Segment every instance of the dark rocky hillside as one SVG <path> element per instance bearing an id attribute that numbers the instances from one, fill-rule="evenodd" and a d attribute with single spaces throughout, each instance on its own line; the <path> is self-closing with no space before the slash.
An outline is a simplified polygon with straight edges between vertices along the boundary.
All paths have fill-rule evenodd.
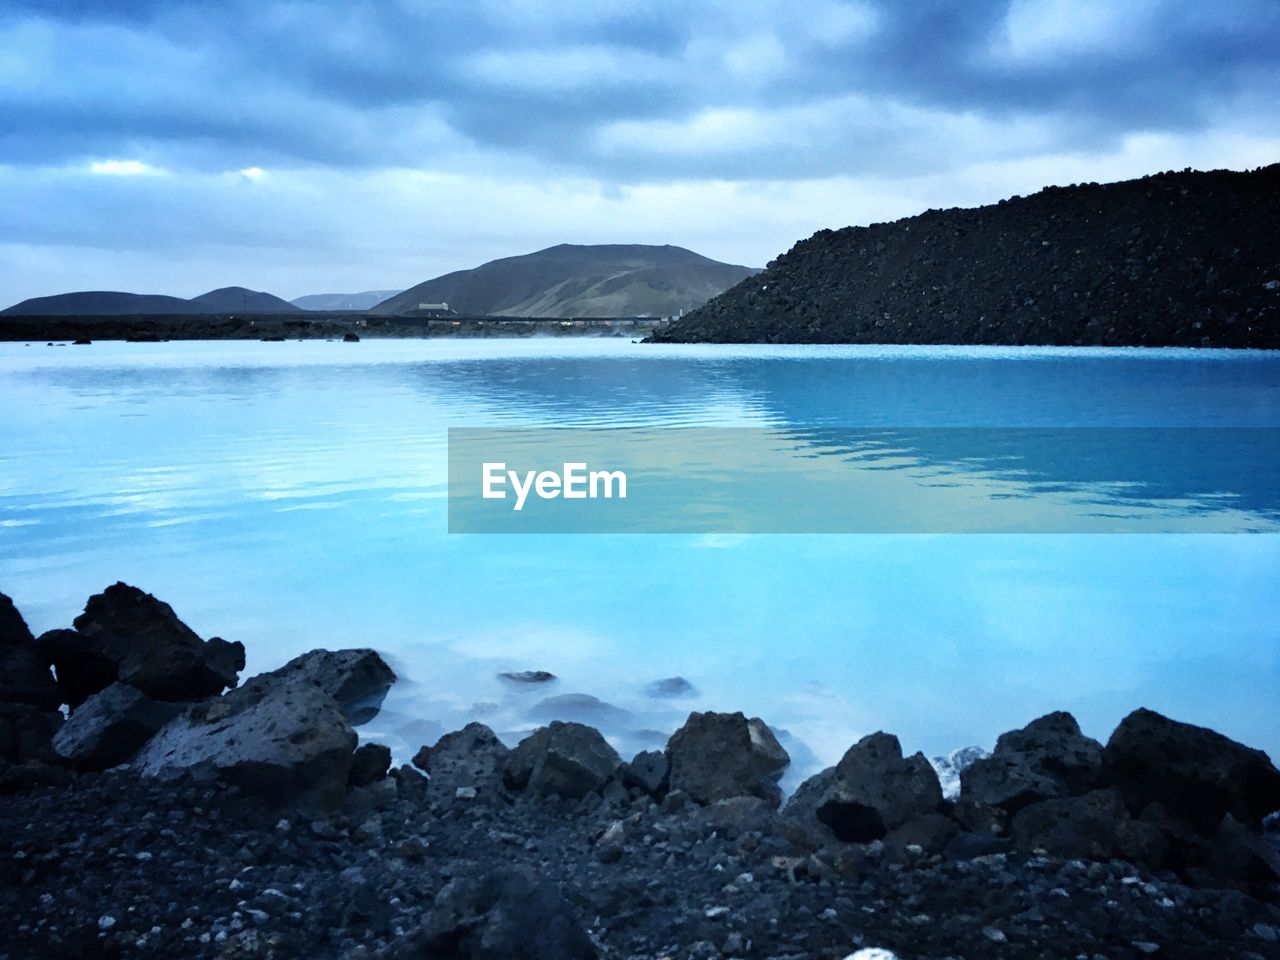
<path id="1" fill-rule="evenodd" d="M 1120 183 L 1048 187 L 1036 194 L 974 209 L 933 210 L 896 222 L 818 232 L 769 264 L 765 271 L 732 288 L 653 337 L 656 341 L 1012 344 L 1163 345 L 1280 348 L 1280 163 L 1248 172 L 1171 172 Z"/>
<path id="2" fill-rule="evenodd" d="M 664 316 L 695 308 L 756 271 L 750 268 L 721 263 L 680 247 L 643 245 L 560 245 L 534 253 L 492 261 L 470 270 L 458 271 L 421 283 L 371 309 L 371 314 L 393 316 L 413 312 L 420 303 L 447 303 L 455 313 L 477 316 L 572 317 Z"/>

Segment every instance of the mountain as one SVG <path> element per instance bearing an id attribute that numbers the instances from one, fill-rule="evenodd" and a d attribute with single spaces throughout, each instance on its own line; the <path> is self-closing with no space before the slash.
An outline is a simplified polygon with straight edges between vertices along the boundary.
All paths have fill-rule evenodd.
<path id="1" fill-rule="evenodd" d="M 778 342 L 1236 346 L 1280 349 L 1280 163 L 1248 172 L 1170 172 L 1119 183 L 1048 187 L 1035 194 L 973 209 L 933 210 L 895 222 L 820 231 L 768 265 L 764 272 L 732 288 L 652 336 L 658 342 Z"/>
<path id="2" fill-rule="evenodd" d="M 455 272 L 421 283 L 375 306 L 370 313 L 391 316 L 412 312 L 421 303 L 446 303 L 458 314 L 476 316 L 580 317 L 637 316 L 666 316 L 695 307 L 756 271 L 746 267 L 720 263 L 680 247 L 640 245 L 561 245 L 530 254 L 495 260 L 470 270 Z"/>
<path id="3" fill-rule="evenodd" d="M 104 316 L 245 313 L 274 313 L 297 312 L 299 308 L 275 296 L 238 287 L 228 287 L 214 290 L 191 299 L 167 296 L 106 291 L 85 291 L 28 299 L 1 311 L 0 315 L 55 316 Z"/>
<path id="4" fill-rule="evenodd" d="M 380 290 L 355 293 L 336 293 L 307 295 L 293 299 L 291 303 L 299 309 L 325 311 L 366 310 L 402 292 L 398 290 Z"/>

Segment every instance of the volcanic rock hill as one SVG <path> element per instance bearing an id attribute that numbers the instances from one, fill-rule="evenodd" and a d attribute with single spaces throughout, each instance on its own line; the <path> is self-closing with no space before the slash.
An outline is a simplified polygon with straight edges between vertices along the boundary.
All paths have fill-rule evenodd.
<path id="1" fill-rule="evenodd" d="M 471 270 L 458 271 L 421 283 L 371 309 L 370 314 L 392 316 L 413 312 L 420 303 L 447 303 L 454 313 L 471 316 L 575 317 L 668 316 L 696 307 L 756 271 L 746 267 L 721 263 L 680 247 L 641 245 L 579 245 L 563 244 L 533 253 L 491 261 Z"/>
<path id="2" fill-rule="evenodd" d="M 1248 172 L 1171 172 L 1120 183 L 1048 187 L 1036 194 L 973 209 L 932 210 L 900 221 L 817 232 L 752 276 L 650 338 L 659 342 L 884 343 L 919 344 L 1161 345 L 1280 348 L 1280 163 Z"/>
<path id="3" fill-rule="evenodd" d="M 553 720 L 510 748 L 481 723 L 447 734 L 395 769 L 387 746 L 358 742 L 352 725 L 369 718 L 396 676 L 373 650 L 314 651 L 239 685 L 242 646 L 195 635 L 165 603 L 120 583 L 90 600 L 71 628 L 34 637 L 10 599 L 0 594 L 0 957 L 370 958 L 374 960 L 622 960 L 764 958 L 775 960 L 1004 960 L 1008 958 L 1271 958 L 1280 950 L 1280 858 L 1271 811 L 1280 806 L 1280 774 L 1267 756 L 1213 732 L 1138 709 L 1104 743 L 1089 739 L 1066 712 L 1046 715 L 959 762 L 960 796 L 947 801 L 931 763 L 881 731 L 852 744 L 838 764 L 808 779 L 783 806 L 777 781 L 790 759 L 766 723 L 739 713 L 693 713 L 665 746 L 626 761 L 589 725 Z"/>

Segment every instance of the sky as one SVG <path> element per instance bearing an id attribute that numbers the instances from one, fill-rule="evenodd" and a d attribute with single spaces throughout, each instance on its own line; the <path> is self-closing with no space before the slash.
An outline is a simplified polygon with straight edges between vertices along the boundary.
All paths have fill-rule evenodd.
<path id="1" fill-rule="evenodd" d="M 1123 179 L 1168 169 L 1249 168 L 1280 161 L 1280 3 L 1275 0 L 864 0 L 698 0 L 468 0 L 456 3 L 427 0 L 112 0 L 6 0 L 0 7 L 0 305 L 68 290 L 104 289 L 192 296 L 219 286 L 240 285 L 284 295 L 402 288 L 443 273 L 561 243 L 672 243 L 730 262 L 760 267 L 816 230 L 895 219 L 931 208 L 975 205 L 1053 185 Z"/>

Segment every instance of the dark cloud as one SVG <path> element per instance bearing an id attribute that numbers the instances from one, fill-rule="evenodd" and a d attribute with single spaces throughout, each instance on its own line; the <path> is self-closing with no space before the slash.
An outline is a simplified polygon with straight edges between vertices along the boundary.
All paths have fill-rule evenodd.
<path id="1" fill-rule="evenodd" d="M 982 138 L 996 130 L 941 124 L 930 142 L 930 117 L 964 115 L 992 125 L 1039 120 L 1044 127 L 1024 145 L 1029 149 L 1105 144 L 1133 130 L 1196 130 L 1253 91 L 1273 109 L 1280 76 L 1280 4 L 1267 0 L 1219 4 L 1190 0 L 1139 5 L 1092 3 L 1064 15 L 1056 1 L 1027 8 L 1004 0 L 889 2 L 863 5 L 772 3 L 547 3 L 312 2 L 90 3 L 11 0 L 0 20 L 15 54 L 0 92 L 0 145 L 8 162 L 49 165 L 105 155 L 138 155 L 220 170 L 246 162 L 345 166 L 430 165 L 460 151 L 504 150 L 601 177 L 774 177 L 917 170 L 971 156 L 965 132 Z M 741 130 L 696 122 L 708 111 L 730 112 Z M 645 132 L 686 142 L 646 143 Z M 844 37 L 825 23 L 855 25 Z M 751 135 L 750 126 L 773 128 L 771 136 Z"/>

